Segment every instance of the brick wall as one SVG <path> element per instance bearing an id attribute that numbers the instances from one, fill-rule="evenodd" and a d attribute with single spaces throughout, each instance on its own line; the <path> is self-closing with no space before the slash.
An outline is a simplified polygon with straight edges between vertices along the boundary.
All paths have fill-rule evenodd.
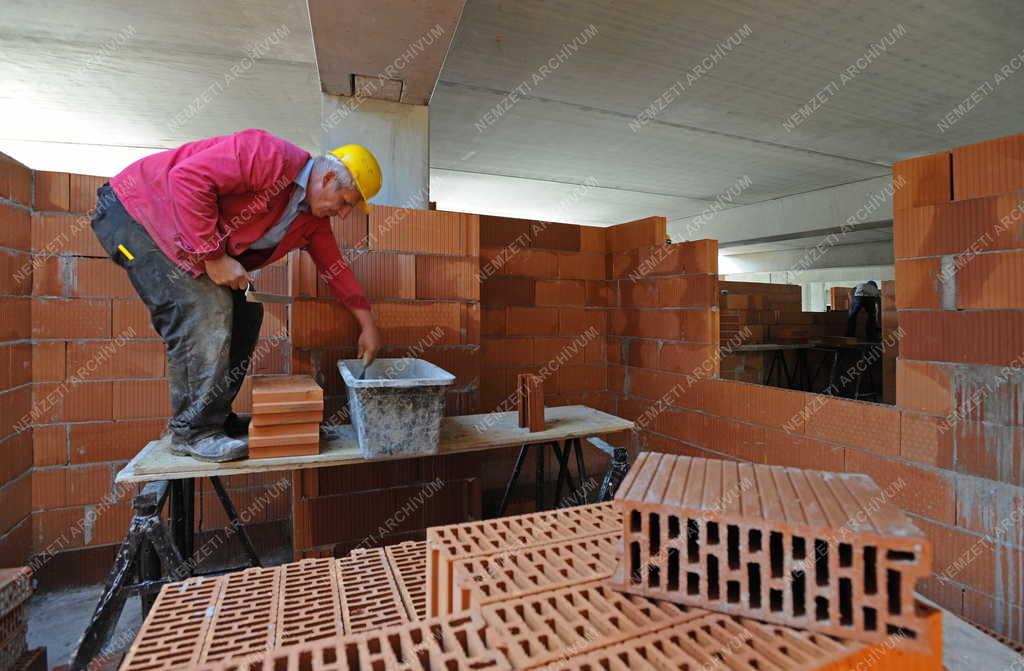
<path id="1" fill-rule="evenodd" d="M 12 566 L 24 562 L 30 552 L 32 540 L 31 506 L 32 492 L 32 431 L 20 420 L 29 414 L 32 398 L 31 300 L 31 250 L 30 211 L 33 176 L 27 168 L 0 154 L 0 261 L 3 265 L 0 275 L 0 302 L 4 323 L 0 328 L 0 456 L 0 566 Z"/>
<path id="2" fill-rule="evenodd" d="M 941 428 L 942 475 L 954 488 L 955 507 L 951 515 L 926 527 L 939 548 L 939 567 L 948 569 L 933 587 L 945 605 L 1019 641 L 1024 639 L 1024 370 L 1024 261 L 1021 223 L 1024 219 L 1024 135 L 1015 135 L 900 162 L 894 166 L 894 181 L 900 186 L 894 209 L 897 320 L 904 331 L 896 367 L 898 405 L 904 409 L 904 428 L 930 432 Z"/>
<path id="3" fill-rule="evenodd" d="M 62 173 L 28 172 L 22 207 L 4 203 L 3 234 L 25 239 L 2 244 L 22 244 L 25 252 L 3 276 L 8 283 L 24 269 L 28 280 L 18 282 L 17 311 L 24 311 L 26 328 L 6 354 L 14 365 L 16 352 L 32 359 L 27 368 L 18 360 L 17 371 L 25 371 L 25 380 L 11 397 L 3 418 L 24 419 L 31 428 L 18 436 L 33 468 L 18 485 L 30 516 L 8 547 L 17 550 L 4 557 L 4 564 L 25 564 L 31 555 L 42 587 L 102 580 L 131 517 L 130 498 L 137 487 L 114 487 L 113 476 L 141 447 L 161 434 L 170 411 L 164 345 L 151 326 L 148 312 L 137 296 L 125 273 L 107 258 L 89 226 L 89 212 L 95 208 L 96 191 L 106 178 Z M 225 478 L 236 506 L 253 520 L 256 539 L 267 538 L 263 551 L 284 540 L 288 509 L 288 496 L 267 497 L 273 475 Z M 250 374 L 279 374 L 287 371 L 287 314 L 282 306 L 268 306 Z M 197 486 L 197 529 L 202 535 L 227 526 L 212 490 Z M 277 264 L 260 272 L 260 287 L 268 292 L 287 285 L 287 265 Z M 250 408 L 250 384 L 244 385 L 235 408 Z M 273 534 L 260 527 L 268 524 L 279 528 Z"/>
<path id="4" fill-rule="evenodd" d="M 369 216 L 356 212 L 333 223 L 335 237 L 369 298 L 383 338 L 382 357 L 414 357 L 429 360 L 457 377 L 447 396 L 446 415 L 477 413 L 479 407 L 480 347 L 479 221 L 476 215 L 377 206 Z M 365 542 L 376 546 L 424 536 L 426 527 L 480 517 L 480 455 L 434 457 L 301 472 L 293 475 L 294 552 L 296 557 L 342 554 Z M 355 357 L 358 326 L 348 311 L 335 300 L 306 253 L 294 253 L 290 276 L 293 297 L 291 332 L 293 372 L 312 374 L 325 389 L 325 416 L 331 423 L 348 424 L 347 395 L 335 361 Z"/>

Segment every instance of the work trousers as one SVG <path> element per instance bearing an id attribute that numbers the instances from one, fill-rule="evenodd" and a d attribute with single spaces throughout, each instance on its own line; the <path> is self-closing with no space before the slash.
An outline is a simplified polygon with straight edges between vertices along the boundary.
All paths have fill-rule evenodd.
<path id="1" fill-rule="evenodd" d="M 880 299 L 876 297 L 854 296 L 850 306 L 846 332 L 846 336 L 851 337 L 855 336 L 858 313 L 863 310 L 867 313 L 866 336 L 867 340 L 874 342 L 879 341 L 879 334 L 877 316 L 880 305 Z"/>
<path id="2" fill-rule="evenodd" d="M 168 426 L 176 441 L 187 442 L 221 431 L 246 375 L 257 341 L 263 316 L 263 305 L 245 301 L 244 292 L 216 285 L 205 275 L 197 277 L 180 268 L 161 251 L 144 228 L 126 211 L 108 183 L 97 191 L 99 199 L 92 227 L 101 244 L 112 260 L 124 269 L 137 293 L 149 311 L 153 327 L 166 343 L 172 417 Z M 122 333 L 115 333 L 113 337 L 127 337 Z"/>

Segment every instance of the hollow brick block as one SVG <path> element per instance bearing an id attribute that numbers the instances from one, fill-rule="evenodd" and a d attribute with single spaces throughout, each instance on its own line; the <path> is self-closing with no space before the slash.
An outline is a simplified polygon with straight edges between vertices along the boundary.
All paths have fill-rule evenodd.
<path id="1" fill-rule="evenodd" d="M 503 654 L 489 643 L 485 625 L 479 613 L 403 624 L 352 635 L 331 637 L 272 652 L 242 657 L 220 664 L 198 667 L 202 671 L 354 671 L 370 669 L 402 669 L 408 671 L 434 669 L 488 671 L 502 671 L 511 668 Z"/>
<path id="2" fill-rule="evenodd" d="M 343 613 L 346 631 L 354 633 L 406 622 L 410 620 L 398 586 L 383 548 L 358 549 L 337 561 L 342 587 L 343 603 Z"/>
<path id="3" fill-rule="evenodd" d="M 391 569 L 400 590 L 410 620 L 421 620 L 426 618 L 426 561 L 427 547 L 425 541 L 409 541 L 385 547 L 385 549 Z"/>
<path id="4" fill-rule="evenodd" d="M 618 547 L 621 543 L 621 532 L 570 540 L 494 554 L 490 556 L 455 560 L 453 568 L 454 607 L 456 611 L 465 611 L 487 604 L 537 593 L 564 586 L 609 577 L 616 567 Z"/>
<path id="5" fill-rule="evenodd" d="M 643 452 L 618 490 L 614 503 L 623 516 L 623 552 L 610 584 L 625 591 L 850 638 L 874 642 L 896 634 L 926 649 L 931 630 L 916 606 L 912 592 L 917 579 L 930 575 L 932 546 L 924 535 L 866 475 L 830 473 Z"/>
<path id="6" fill-rule="evenodd" d="M 31 570 L 27 567 L 0 569 L 0 617 L 4 616 L 19 606 L 31 596 Z"/>
<path id="7" fill-rule="evenodd" d="M 500 552 L 590 536 L 601 535 L 616 531 L 621 524 L 610 503 L 603 503 L 475 522 L 431 528 L 427 529 L 427 617 L 453 612 L 453 564 L 456 560 L 487 556 Z"/>

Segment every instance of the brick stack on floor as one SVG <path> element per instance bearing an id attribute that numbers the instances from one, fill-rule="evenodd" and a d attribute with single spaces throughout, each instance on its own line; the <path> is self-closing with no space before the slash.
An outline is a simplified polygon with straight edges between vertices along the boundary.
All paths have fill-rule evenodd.
<path id="1" fill-rule="evenodd" d="M 295 375 L 280 377 L 255 378 L 253 382 L 252 400 L 253 414 L 249 430 L 249 444 L 250 458 L 282 457 L 315 454 L 319 453 L 319 428 L 323 418 L 324 400 L 322 388 L 308 375 Z"/>
<path id="2" fill-rule="evenodd" d="M 44 671 L 47 667 L 45 648 L 27 649 L 28 600 L 31 595 L 31 572 L 27 567 L 0 569 L 0 671 Z"/>
<path id="3" fill-rule="evenodd" d="M 878 537 L 899 525 L 886 504 L 876 505 L 866 478 L 821 478 L 793 469 L 738 472 L 735 464 L 649 454 L 637 463 L 619 501 L 429 529 L 427 541 L 355 552 L 340 559 L 309 559 L 271 569 L 253 569 L 211 580 L 194 579 L 164 587 L 123 665 L 122 671 L 195 668 L 211 671 L 316 671 L 375 668 L 432 669 L 730 669 L 737 671 L 804 669 L 934 671 L 941 669 L 941 613 L 912 596 L 913 568 L 897 579 L 890 578 L 893 566 L 927 564 L 928 549 L 908 526 L 902 540 Z M 730 486 L 749 481 L 752 485 L 716 514 L 723 525 L 717 543 L 710 543 L 707 520 L 699 532 L 701 558 L 720 555 L 724 580 L 734 551 L 726 514 L 746 515 L 740 561 L 762 567 L 767 591 L 799 569 L 795 558 L 784 556 L 781 579 L 772 576 L 779 554 L 772 550 L 774 514 L 753 505 L 786 488 L 779 477 L 806 487 L 777 502 L 775 514 L 816 516 L 823 523 L 811 530 L 788 518 L 783 548 L 805 534 L 807 593 L 810 604 L 830 589 L 826 612 L 833 619 L 843 618 L 842 579 L 857 580 L 866 570 L 863 550 L 870 546 L 878 552 L 878 598 L 867 593 L 857 609 L 879 599 L 890 609 L 894 593 L 903 614 L 915 613 L 913 619 L 878 613 L 873 641 L 858 641 L 845 634 L 863 634 L 860 619 L 839 638 L 824 632 L 755 620 L 615 589 L 614 575 L 624 541 L 642 534 L 642 544 L 657 538 L 667 562 L 687 551 L 689 520 L 679 519 L 679 534 L 673 535 L 672 515 L 636 529 L 628 498 L 639 492 L 648 506 L 668 506 L 673 492 L 726 502 Z M 781 611 L 787 618 L 794 603 L 789 587 L 783 593 Z M 757 550 L 746 545 L 754 526 L 763 534 Z M 827 565 L 832 577 L 827 585 L 818 585 L 818 569 Z M 844 543 L 851 544 L 853 567 L 846 566 Z M 857 523 L 848 534 L 836 526 L 852 519 Z M 650 464 L 669 458 L 663 470 Z M 773 615 L 773 596 L 763 598 Z M 687 509 L 678 506 L 673 512 L 685 518 Z M 915 562 L 901 555 L 913 549 Z M 909 640 L 905 629 L 913 629 L 917 638 Z"/>

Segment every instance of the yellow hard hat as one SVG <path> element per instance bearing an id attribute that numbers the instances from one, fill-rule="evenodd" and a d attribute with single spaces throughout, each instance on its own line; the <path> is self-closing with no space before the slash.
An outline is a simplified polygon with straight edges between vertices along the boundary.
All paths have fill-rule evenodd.
<path id="1" fill-rule="evenodd" d="M 382 180 L 382 174 L 379 164 L 371 152 L 363 146 L 355 144 L 348 144 L 328 152 L 343 162 L 349 171 L 355 183 L 358 190 L 363 197 L 361 204 L 364 212 L 369 213 L 371 208 L 368 201 L 380 191 Z"/>

